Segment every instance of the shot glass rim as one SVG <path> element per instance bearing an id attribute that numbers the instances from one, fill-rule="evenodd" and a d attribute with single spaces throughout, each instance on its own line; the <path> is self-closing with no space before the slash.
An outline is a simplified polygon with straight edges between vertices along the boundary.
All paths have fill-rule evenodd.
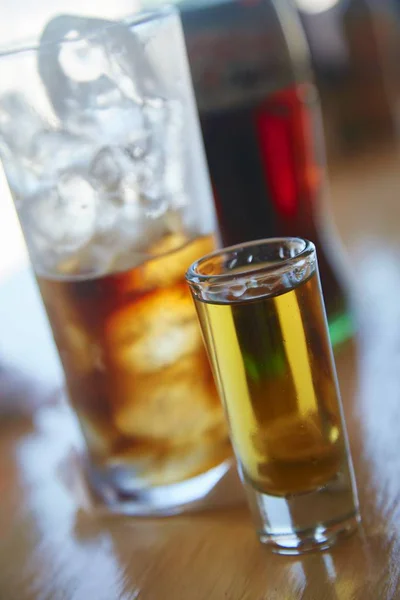
<path id="1" fill-rule="evenodd" d="M 282 237 L 264 238 L 260 239 L 233 245 L 221 248 L 214 251 L 201 257 L 191 264 L 185 275 L 186 281 L 190 284 L 208 284 L 235 281 L 238 277 L 242 278 L 250 275 L 256 277 L 263 274 L 284 274 L 291 266 L 295 266 L 298 262 L 314 255 L 316 251 L 314 243 L 305 238 L 289 236 L 280 236 Z M 220 274 L 202 274 L 198 269 L 201 264 L 205 263 L 215 257 L 254 247 L 265 246 L 275 244 L 285 244 L 289 242 L 303 243 L 303 248 L 295 256 L 283 258 L 269 265 L 264 265 L 243 270 L 238 273 L 231 271 L 224 272 Z"/>
<path id="2" fill-rule="evenodd" d="M 130 13 L 126 16 L 113 19 L 101 18 L 101 16 L 91 15 L 68 14 L 68 12 L 58 14 L 57 17 L 62 16 L 67 16 L 85 18 L 100 21 L 104 21 L 104 25 L 98 27 L 88 35 L 81 37 L 68 39 L 62 38 L 53 40 L 44 44 L 46 48 L 50 49 L 64 44 L 75 43 L 80 39 L 89 39 L 100 32 L 106 31 L 119 26 L 133 27 L 154 21 L 162 17 L 175 16 L 180 16 L 179 10 L 174 4 L 167 4 L 149 9 L 141 10 L 135 13 Z M 38 51 L 41 46 L 40 38 L 34 39 L 16 40 L 12 43 L 5 46 L 0 45 L 0 60 L 5 59 Z M 41 33 L 45 30 L 47 22 Z"/>

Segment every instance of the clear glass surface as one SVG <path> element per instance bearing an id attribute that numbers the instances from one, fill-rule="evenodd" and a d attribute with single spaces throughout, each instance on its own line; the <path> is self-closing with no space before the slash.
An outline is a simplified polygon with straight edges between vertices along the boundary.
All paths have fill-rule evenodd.
<path id="1" fill-rule="evenodd" d="M 87 470 L 92 486 L 113 510 L 133 514 L 172 513 L 196 504 L 214 488 L 229 468 L 230 448 L 222 409 L 212 377 L 184 273 L 193 260 L 214 248 L 215 217 L 179 15 L 173 8 L 166 9 L 117 21 L 73 15 L 57 16 L 46 24 L 36 46 L 0 53 L 0 155 L 20 220 L 65 373 L 70 402 L 78 418 L 87 446 Z"/>
<path id="2" fill-rule="evenodd" d="M 226 411 L 240 475 L 246 490 L 260 540 L 279 553 L 294 554 L 317 548 L 328 548 L 339 536 L 353 531 L 358 520 L 357 499 L 334 362 L 328 334 L 326 317 L 321 292 L 315 249 L 313 243 L 297 238 L 278 238 L 242 244 L 215 252 L 193 264 L 187 274 L 215 377 Z"/>

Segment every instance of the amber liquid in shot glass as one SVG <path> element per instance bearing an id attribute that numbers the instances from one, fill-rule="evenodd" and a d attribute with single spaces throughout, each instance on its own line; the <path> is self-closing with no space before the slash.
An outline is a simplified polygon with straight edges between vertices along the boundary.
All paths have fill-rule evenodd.
<path id="1" fill-rule="evenodd" d="M 240 472 L 255 515 L 261 540 L 280 552 L 294 553 L 320 546 L 326 547 L 332 544 L 339 533 L 353 529 L 357 520 L 356 502 L 334 363 L 327 328 L 313 244 L 301 240 L 293 241 L 288 263 L 279 258 L 279 243 L 284 249 L 285 239 L 249 244 L 226 250 L 199 261 L 188 276 L 217 384 L 225 406 Z M 308 248 L 309 256 L 302 257 L 302 247 Z M 258 243 L 257 252 L 251 250 Z"/>

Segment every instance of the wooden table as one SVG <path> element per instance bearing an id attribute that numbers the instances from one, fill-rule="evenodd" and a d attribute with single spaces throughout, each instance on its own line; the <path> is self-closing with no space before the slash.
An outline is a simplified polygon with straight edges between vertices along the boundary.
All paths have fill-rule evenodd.
<path id="1" fill-rule="evenodd" d="M 33 281 L 26 264 L 26 257 L 13 213 L 7 203 L 1 207 L 0 254 L 0 600 L 227 600 L 332 600 L 379 600 L 400 598 L 400 200 L 400 159 L 391 151 L 379 159 L 367 157 L 332 173 L 334 214 L 351 258 L 352 292 L 360 329 L 358 349 L 354 343 L 342 348 L 337 360 L 346 416 L 359 489 L 363 526 L 358 534 L 325 553 L 289 558 L 272 555 L 258 544 L 245 505 L 232 503 L 200 514 L 163 519 L 135 519 L 103 517 L 89 512 L 74 449 L 80 442 L 74 419 L 60 400 L 61 373 Z"/>

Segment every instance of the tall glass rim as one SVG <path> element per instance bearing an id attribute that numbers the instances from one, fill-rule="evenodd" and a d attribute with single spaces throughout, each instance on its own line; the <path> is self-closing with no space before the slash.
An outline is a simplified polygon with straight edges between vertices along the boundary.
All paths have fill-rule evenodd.
<path id="1" fill-rule="evenodd" d="M 276 237 L 257 240 L 234 245 L 216 250 L 196 260 L 188 269 L 185 276 L 186 280 L 193 292 L 198 294 L 205 290 L 209 294 L 236 284 L 240 281 L 245 283 L 250 279 L 252 288 L 268 286 L 272 279 L 276 282 L 284 279 L 285 275 L 296 273 L 294 279 L 290 278 L 285 284 L 285 288 L 278 293 L 292 289 L 306 279 L 316 268 L 316 251 L 314 243 L 307 239 L 296 237 Z M 239 270 L 229 269 L 220 273 L 208 273 L 203 270 L 206 265 L 211 265 L 215 259 L 221 259 L 219 265 L 240 258 L 253 258 L 254 252 L 273 247 L 282 255 L 275 260 L 271 260 L 259 265 L 247 260 L 248 268 L 242 263 Z M 284 255 L 281 249 L 292 253 L 288 256 Z M 295 272 L 300 266 L 300 273 Z"/>
<path id="2" fill-rule="evenodd" d="M 180 14 L 176 6 L 169 4 L 158 7 L 144 10 L 140 10 L 136 13 L 131 13 L 126 17 L 115 19 L 103 19 L 99 16 L 95 16 L 89 17 L 101 21 L 103 20 L 109 24 L 96 28 L 90 35 L 85 35 L 85 39 L 89 39 L 104 31 L 123 26 L 128 27 L 134 27 L 138 26 L 172 16 L 179 16 Z M 0 46 L 0 61 L 36 52 L 43 46 L 39 41 L 16 41 L 14 44 L 6 46 Z M 58 46 L 76 43 L 79 37 L 69 39 L 61 38 L 45 43 L 45 47 L 50 50 Z M 66 12 L 56 16 L 81 16 L 74 13 L 70 15 Z"/>

